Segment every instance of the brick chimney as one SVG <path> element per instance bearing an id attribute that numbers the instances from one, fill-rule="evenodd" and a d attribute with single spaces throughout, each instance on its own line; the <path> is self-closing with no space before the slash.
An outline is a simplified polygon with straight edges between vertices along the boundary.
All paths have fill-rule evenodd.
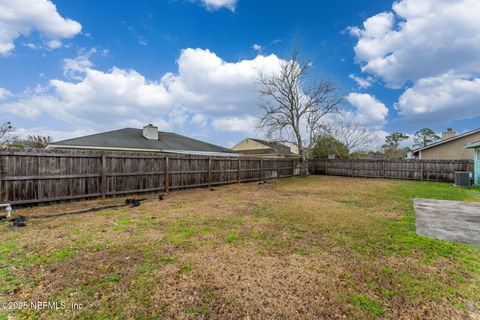
<path id="1" fill-rule="evenodd" d="M 153 140 L 158 140 L 158 127 L 151 125 L 153 124 L 148 124 L 148 125 L 143 127 L 143 135 L 146 139 Z"/>
<path id="2" fill-rule="evenodd" d="M 456 136 L 456 132 L 451 128 L 447 128 L 447 131 L 443 132 L 442 135 L 442 140 L 448 139 L 453 137 Z"/>

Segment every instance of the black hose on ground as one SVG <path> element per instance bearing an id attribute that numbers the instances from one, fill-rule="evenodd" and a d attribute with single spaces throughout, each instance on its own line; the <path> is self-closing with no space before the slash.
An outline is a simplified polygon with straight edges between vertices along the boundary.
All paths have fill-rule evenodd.
<path id="1" fill-rule="evenodd" d="M 148 200 L 145 198 L 141 198 L 143 199 L 127 199 L 126 198 L 125 203 L 121 204 L 101 206 L 90 208 L 73 211 L 68 212 L 56 213 L 42 215 L 36 216 L 32 216 L 31 219 L 40 219 L 47 218 L 64 216 L 69 215 L 83 214 L 84 213 L 93 212 L 110 209 L 115 209 L 127 206 L 134 207 L 140 206 L 141 205 L 143 201 Z"/>

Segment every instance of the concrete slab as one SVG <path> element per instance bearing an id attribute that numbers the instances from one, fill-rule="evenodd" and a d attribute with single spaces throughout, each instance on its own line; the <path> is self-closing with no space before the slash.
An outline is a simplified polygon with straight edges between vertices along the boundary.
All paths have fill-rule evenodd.
<path id="1" fill-rule="evenodd" d="M 473 245 L 480 246 L 480 203 L 427 199 L 414 199 L 414 209 L 416 220 L 416 230 L 417 234 L 437 239 L 454 241 Z"/>

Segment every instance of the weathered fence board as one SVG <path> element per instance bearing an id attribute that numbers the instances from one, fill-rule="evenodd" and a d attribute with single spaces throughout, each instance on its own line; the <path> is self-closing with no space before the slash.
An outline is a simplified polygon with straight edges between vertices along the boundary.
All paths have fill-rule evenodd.
<path id="1" fill-rule="evenodd" d="M 333 160 L 323 159 L 312 159 L 309 164 L 311 172 L 315 174 L 343 176 L 376 178 L 397 179 L 408 180 L 433 181 L 454 182 L 454 171 L 473 171 L 473 162 L 466 160 L 367 160 L 361 159 L 357 160 L 345 159 L 337 159 Z"/>
<path id="2" fill-rule="evenodd" d="M 437 239 L 448 240 L 455 241 L 480 246 L 480 203 L 473 203 L 457 201 L 453 201 L 426 199 L 414 199 L 414 208 L 416 219 L 416 230 L 417 234 Z"/>
<path id="3" fill-rule="evenodd" d="M 100 197 L 160 191 L 168 191 L 176 189 L 218 185 L 291 176 L 298 173 L 298 160 L 286 159 L 232 158 L 143 153 L 104 153 L 89 151 L 78 151 L 50 152 L 45 150 L 32 152 L 9 150 L 2 150 L 0 154 L 0 202 L 8 202 L 14 204 L 26 204 L 96 197 Z"/>

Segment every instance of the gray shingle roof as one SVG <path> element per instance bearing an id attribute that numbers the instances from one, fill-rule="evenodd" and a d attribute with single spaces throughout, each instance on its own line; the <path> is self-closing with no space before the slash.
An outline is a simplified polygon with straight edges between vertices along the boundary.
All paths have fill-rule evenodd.
<path id="1" fill-rule="evenodd" d="M 134 149 L 170 151 L 183 151 L 206 152 L 229 153 L 235 153 L 232 150 L 177 134 L 168 132 L 159 132 L 159 136 L 158 141 L 146 139 L 143 135 L 143 129 L 127 128 L 117 130 L 95 134 L 82 137 L 64 140 L 51 143 L 50 146 L 54 147 L 59 146 L 91 147 L 103 148 Z"/>

